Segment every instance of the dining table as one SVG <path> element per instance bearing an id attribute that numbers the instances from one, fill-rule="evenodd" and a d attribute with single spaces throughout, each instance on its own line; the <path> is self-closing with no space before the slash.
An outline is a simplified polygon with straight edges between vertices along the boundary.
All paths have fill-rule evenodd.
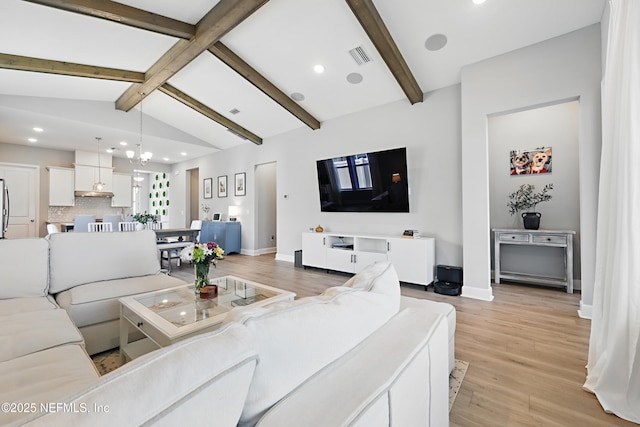
<path id="1" fill-rule="evenodd" d="M 195 242 L 200 231 L 200 229 L 184 228 L 167 228 L 163 229 L 152 230 L 156 233 L 157 241 L 162 241 L 170 237 L 177 238 L 177 241 L 181 242 L 184 241 L 190 241 Z"/>

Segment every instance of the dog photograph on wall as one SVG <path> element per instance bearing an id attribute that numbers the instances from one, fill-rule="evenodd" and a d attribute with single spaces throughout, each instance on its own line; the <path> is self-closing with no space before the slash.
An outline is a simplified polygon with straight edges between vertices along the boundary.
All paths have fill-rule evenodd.
<path id="1" fill-rule="evenodd" d="M 525 150 L 512 150 L 510 153 L 510 175 L 514 176 L 516 175 L 531 174 L 552 173 L 552 147 L 542 147 L 540 148 Z"/>

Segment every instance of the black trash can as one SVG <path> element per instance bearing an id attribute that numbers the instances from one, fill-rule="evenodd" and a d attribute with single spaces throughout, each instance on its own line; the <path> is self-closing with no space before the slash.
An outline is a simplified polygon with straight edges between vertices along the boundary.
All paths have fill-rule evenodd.
<path id="1" fill-rule="evenodd" d="M 295 251 L 294 252 L 294 266 L 299 268 L 303 268 L 302 261 L 302 250 L 297 250 Z"/>

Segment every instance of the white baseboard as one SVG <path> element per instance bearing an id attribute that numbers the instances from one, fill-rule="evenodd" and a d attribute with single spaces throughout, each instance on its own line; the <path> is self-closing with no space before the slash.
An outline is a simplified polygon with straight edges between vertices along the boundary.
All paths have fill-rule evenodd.
<path id="1" fill-rule="evenodd" d="M 578 314 L 580 318 L 592 320 L 593 307 L 592 305 L 588 305 L 584 304 L 581 300 L 580 305 L 580 309 L 578 310 Z"/>
<path id="2" fill-rule="evenodd" d="M 275 256 L 276 261 L 284 261 L 292 263 L 296 262 L 295 261 L 295 257 L 292 255 L 285 255 L 280 253 L 276 253 L 276 258 Z"/>
<path id="3" fill-rule="evenodd" d="M 276 253 L 277 249 L 274 247 L 272 248 L 265 248 L 254 250 L 244 249 L 240 250 L 242 255 L 255 256 L 264 255 L 262 254 Z"/>
<path id="4" fill-rule="evenodd" d="M 478 288 L 470 286 L 469 287 L 467 283 L 462 286 L 462 291 L 461 296 L 469 298 L 487 301 L 493 301 L 494 297 L 491 288 L 487 289 Z"/>

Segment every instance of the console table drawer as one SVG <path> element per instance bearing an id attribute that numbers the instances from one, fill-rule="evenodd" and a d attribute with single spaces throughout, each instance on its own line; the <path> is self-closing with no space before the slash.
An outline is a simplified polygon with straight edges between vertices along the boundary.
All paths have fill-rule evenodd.
<path id="1" fill-rule="evenodd" d="M 524 242 L 528 242 L 529 240 L 529 235 L 520 233 L 514 234 L 504 233 L 500 233 L 499 236 L 499 240 L 502 241 L 509 241 Z"/>
<path id="2" fill-rule="evenodd" d="M 560 244 L 564 245 L 568 242 L 566 236 L 558 235 L 532 235 L 533 243 L 548 244 Z"/>

